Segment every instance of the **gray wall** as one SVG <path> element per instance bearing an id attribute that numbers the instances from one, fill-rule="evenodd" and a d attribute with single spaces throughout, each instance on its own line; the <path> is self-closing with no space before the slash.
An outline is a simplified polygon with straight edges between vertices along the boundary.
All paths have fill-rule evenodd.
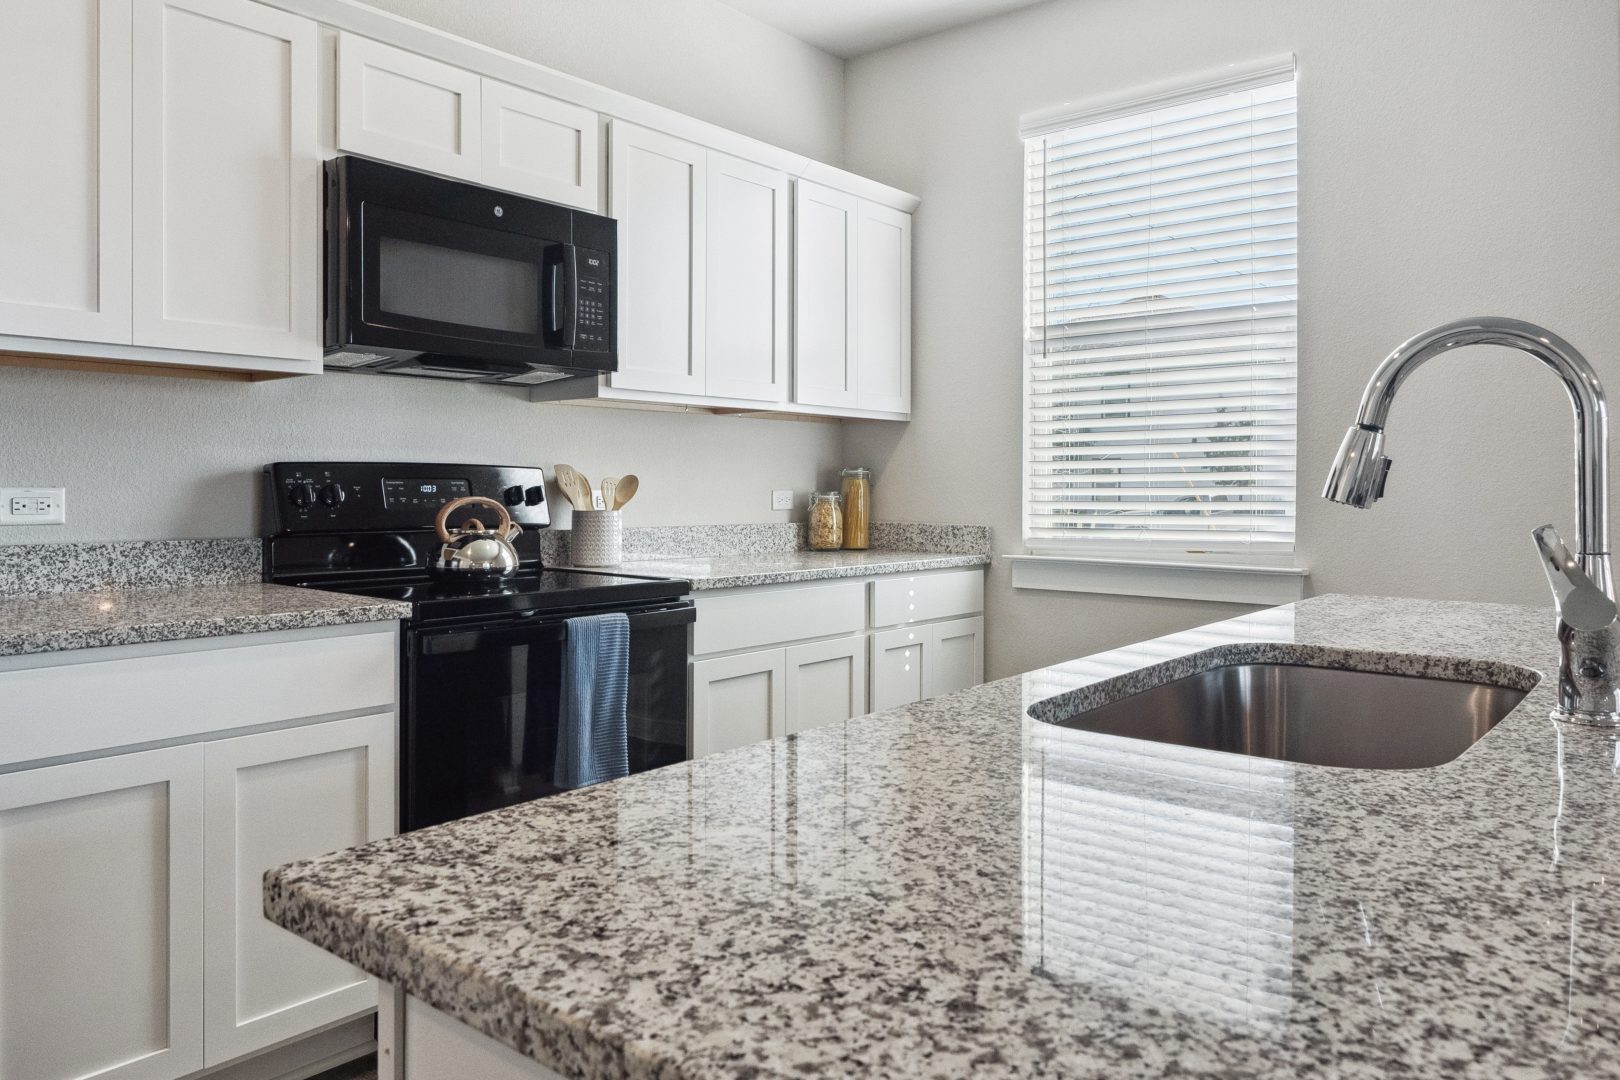
<path id="1" fill-rule="evenodd" d="M 1373 364 L 1410 333 L 1464 314 L 1503 314 L 1544 322 L 1587 351 L 1612 388 L 1620 388 L 1620 30 L 1614 0 L 1359 0 L 1331 3 L 1266 0 L 1059 0 L 852 60 L 847 69 L 846 165 L 921 195 L 915 230 L 915 417 L 906 428 L 849 424 L 845 456 L 872 462 L 884 517 L 991 523 L 1001 552 L 1020 551 L 1021 114 L 1117 90 L 1290 52 L 1299 56 L 1301 137 L 1299 563 L 1311 569 L 1313 590 L 1546 603 L 1527 531 L 1548 520 L 1573 530 L 1570 411 L 1555 380 L 1527 357 L 1478 349 L 1435 362 L 1405 389 L 1390 422 L 1391 494 L 1363 513 L 1329 505 L 1314 495 Z M 989 596 L 990 673 L 998 676 L 1151 636 L 1240 610 L 1206 603 L 1015 591 L 998 563 Z"/>
<path id="2" fill-rule="evenodd" d="M 254 473 L 267 461 L 282 459 L 417 459 L 500 461 L 551 466 L 560 458 L 592 475 L 636 472 L 643 484 L 627 520 L 635 525 L 788 520 L 789 514 L 769 510 L 772 487 L 804 492 L 836 475 L 842 438 L 838 425 L 526 403 L 504 390 L 342 374 L 250 384 L 0 368 L 0 486 L 64 486 L 69 490 L 66 527 L 0 528 L 0 543 L 254 535 L 257 531 Z M 377 5 L 834 164 L 842 158 L 842 62 L 712 0 L 388 0 Z"/>

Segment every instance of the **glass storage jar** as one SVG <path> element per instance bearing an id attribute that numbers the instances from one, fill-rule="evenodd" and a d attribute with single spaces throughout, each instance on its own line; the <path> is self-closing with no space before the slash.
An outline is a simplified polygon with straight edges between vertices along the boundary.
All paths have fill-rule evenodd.
<path id="1" fill-rule="evenodd" d="M 808 535 L 810 550 L 838 550 L 843 544 L 843 517 L 840 505 L 840 493 L 830 492 L 813 492 L 810 499 Z"/>
<path id="2" fill-rule="evenodd" d="M 864 467 L 842 469 L 841 482 L 843 502 L 843 548 L 853 550 L 866 550 L 869 546 L 869 534 L 871 503 L 871 470 Z"/>

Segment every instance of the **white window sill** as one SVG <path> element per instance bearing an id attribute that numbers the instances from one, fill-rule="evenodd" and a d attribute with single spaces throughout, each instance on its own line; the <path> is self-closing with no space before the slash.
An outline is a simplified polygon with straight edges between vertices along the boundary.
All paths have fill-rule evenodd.
<path id="1" fill-rule="evenodd" d="M 1127 556 L 1087 556 L 1044 554 L 1003 556 L 1011 565 L 1011 585 L 1016 589 L 1079 592 L 1213 601 L 1257 605 L 1278 605 L 1303 599 L 1309 569 L 1283 564 L 1244 564 Z"/>

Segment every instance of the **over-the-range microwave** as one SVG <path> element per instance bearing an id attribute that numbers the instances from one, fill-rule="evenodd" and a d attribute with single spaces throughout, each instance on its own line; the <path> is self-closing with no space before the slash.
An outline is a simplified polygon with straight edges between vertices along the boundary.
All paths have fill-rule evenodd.
<path id="1" fill-rule="evenodd" d="M 610 218 L 346 155 L 328 162 L 326 172 L 326 228 L 325 365 L 332 369 L 516 384 L 531 384 L 616 370 L 616 222 Z"/>

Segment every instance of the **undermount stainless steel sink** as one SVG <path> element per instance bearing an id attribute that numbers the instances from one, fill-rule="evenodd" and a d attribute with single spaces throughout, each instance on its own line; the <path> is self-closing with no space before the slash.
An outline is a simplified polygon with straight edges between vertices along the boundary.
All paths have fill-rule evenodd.
<path id="1" fill-rule="evenodd" d="M 1454 759 L 1483 737 L 1527 695 L 1528 688 L 1276 663 L 1248 663 L 1219 666 L 1068 717 L 1051 720 L 1062 727 L 1307 764 L 1364 769 L 1411 769 L 1438 766 Z"/>

